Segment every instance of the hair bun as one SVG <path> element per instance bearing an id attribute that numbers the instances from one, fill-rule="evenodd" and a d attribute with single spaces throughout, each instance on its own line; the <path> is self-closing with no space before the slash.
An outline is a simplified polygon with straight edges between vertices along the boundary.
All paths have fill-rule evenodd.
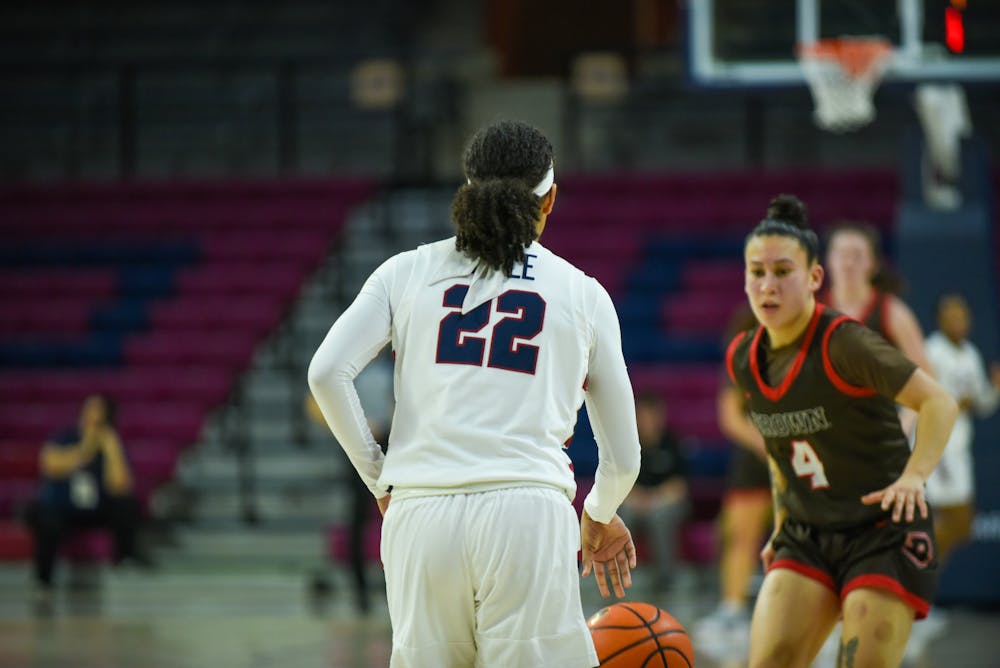
<path id="1" fill-rule="evenodd" d="M 809 229 L 807 210 L 806 206 L 798 197 L 788 194 L 780 194 L 772 199 L 767 209 L 766 216 L 767 218 L 791 224 L 802 229 Z"/>

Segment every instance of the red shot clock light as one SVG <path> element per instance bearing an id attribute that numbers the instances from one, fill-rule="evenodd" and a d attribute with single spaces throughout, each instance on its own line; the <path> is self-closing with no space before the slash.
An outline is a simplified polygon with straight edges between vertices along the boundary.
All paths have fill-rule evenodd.
<path id="1" fill-rule="evenodd" d="M 965 0 L 952 0 L 951 4 L 945 10 L 945 40 L 948 47 L 953 53 L 963 53 L 965 46 L 965 41 L 964 18 L 961 11 L 965 9 L 966 4 Z"/>

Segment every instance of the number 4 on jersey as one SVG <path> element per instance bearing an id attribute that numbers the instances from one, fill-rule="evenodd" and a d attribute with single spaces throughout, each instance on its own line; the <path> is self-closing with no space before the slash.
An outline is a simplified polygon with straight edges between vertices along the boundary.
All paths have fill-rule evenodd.
<path id="1" fill-rule="evenodd" d="M 812 489 L 819 489 L 828 488 L 829 484 L 822 461 L 808 441 L 802 440 L 791 441 L 792 451 L 791 462 L 793 469 L 798 477 L 809 477 Z"/>

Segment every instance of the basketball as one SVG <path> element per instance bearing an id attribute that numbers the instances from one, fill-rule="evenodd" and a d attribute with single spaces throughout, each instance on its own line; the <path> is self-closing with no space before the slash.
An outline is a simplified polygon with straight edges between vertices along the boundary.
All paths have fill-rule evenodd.
<path id="1" fill-rule="evenodd" d="M 602 609 L 589 618 L 588 623 L 602 668 L 691 668 L 695 665 L 693 647 L 684 627 L 669 613 L 648 603 L 629 602 L 614 604 Z"/>

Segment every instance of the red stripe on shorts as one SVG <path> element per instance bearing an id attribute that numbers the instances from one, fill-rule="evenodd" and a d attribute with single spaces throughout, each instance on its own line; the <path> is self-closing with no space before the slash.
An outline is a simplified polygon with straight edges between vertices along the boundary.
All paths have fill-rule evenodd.
<path id="1" fill-rule="evenodd" d="M 773 561 L 766 572 L 781 568 L 792 570 L 804 576 L 814 580 L 825 586 L 836 594 L 836 588 L 833 579 L 830 575 L 823 571 L 814 567 L 786 558 Z"/>
<path id="2" fill-rule="evenodd" d="M 907 605 L 915 610 L 917 619 L 922 619 L 926 617 L 930 608 L 930 603 L 909 591 L 898 581 L 888 576 L 876 574 L 869 574 L 856 577 L 846 584 L 841 593 L 842 602 L 850 592 L 862 588 L 872 588 L 889 591 L 903 600 Z"/>

